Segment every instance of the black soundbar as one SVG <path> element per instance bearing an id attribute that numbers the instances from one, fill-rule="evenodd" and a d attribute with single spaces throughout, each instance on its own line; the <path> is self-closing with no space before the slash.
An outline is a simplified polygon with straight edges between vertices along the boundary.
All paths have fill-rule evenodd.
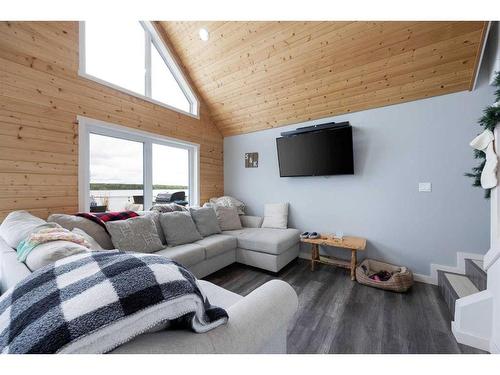
<path id="1" fill-rule="evenodd" d="M 332 122 L 321 124 L 309 126 L 298 128 L 295 130 L 288 131 L 284 132 L 280 132 L 282 137 L 287 137 L 300 134 L 305 133 L 323 130 L 329 129 L 333 129 L 342 128 L 350 126 L 349 122 L 347 120 L 346 122 L 342 122 L 338 123 Z"/>

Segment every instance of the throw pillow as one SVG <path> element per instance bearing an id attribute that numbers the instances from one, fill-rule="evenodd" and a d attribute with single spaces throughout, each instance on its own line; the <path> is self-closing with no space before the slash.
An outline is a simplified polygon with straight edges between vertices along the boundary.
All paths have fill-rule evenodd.
<path id="1" fill-rule="evenodd" d="M 277 203 L 275 204 L 266 204 L 264 212 L 264 219 L 262 225 L 263 228 L 271 228 L 286 229 L 288 220 L 288 209 L 289 203 Z"/>
<path id="2" fill-rule="evenodd" d="M 155 211 L 159 213 L 164 213 L 180 211 L 187 211 L 187 208 L 183 206 L 176 203 L 167 203 L 165 204 L 154 204 L 152 208 L 149 210 L 154 211 Z"/>
<path id="3" fill-rule="evenodd" d="M 159 215 L 160 215 L 158 211 L 138 211 L 137 213 L 142 216 L 146 216 L 151 217 L 154 221 L 157 231 L 158 234 L 163 245 L 167 244 L 166 240 L 165 235 L 161 226 L 161 224 L 159 220 Z"/>
<path id="4" fill-rule="evenodd" d="M 239 215 L 244 215 L 245 213 L 245 204 L 237 199 L 233 197 L 229 196 L 223 196 L 221 197 L 216 198 L 212 198 L 211 197 L 210 202 L 211 203 L 218 206 L 231 207 L 236 207 L 237 210 Z"/>
<path id="5" fill-rule="evenodd" d="M 160 214 L 160 221 L 168 246 L 176 246 L 197 241 L 202 239 L 202 237 L 198 231 L 194 222 L 189 212 L 172 212 L 168 213 Z"/>
<path id="6" fill-rule="evenodd" d="M 219 226 L 222 231 L 231 230 L 241 229 L 242 228 L 240 219 L 236 207 L 231 207 L 217 206 L 216 204 L 215 209 L 216 215 L 218 222 Z"/>
<path id="7" fill-rule="evenodd" d="M 96 251 L 99 250 L 103 250 L 103 249 L 96 240 L 84 231 L 79 228 L 75 228 L 70 232 L 72 232 L 81 236 L 91 245 L 90 250 Z"/>
<path id="8" fill-rule="evenodd" d="M 192 217 L 194 221 L 199 233 L 204 237 L 214 234 L 221 233 L 221 230 L 218 223 L 216 214 L 214 209 L 207 207 L 205 208 L 198 208 L 196 209 L 190 208 L 191 217 Z"/>
<path id="9" fill-rule="evenodd" d="M 25 263 L 28 268 L 33 271 L 55 262 L 55 261 L 77 254 L 83 253 L 88 251 L 87 247 L 68 241 L 58 240 L 56 241 L 46 242 L 35 247 L 27 256 Z"/>
<path id="10" fill-rule="evenodd" d="M 147 253 L 155 252 L 164 248 L 157 231 L 153 218 L 149 216 L 139 216 L 130 219 L 113 221 L 106 222 L 106 227 L 111 236 L 111 239 L 115 248 L 124 251 L 131 251 Z"/>
<path id="11" fill-rule="evenodd" d="M 103 227 L 96 223 L 86 218 L 73 215 L 61 214 L 52 214 L 46 219 L 50 222 L 54 222 L 71 231 L 75 228 L 79 228 L 96 240 L 103 249 L 114 249 L 114 247 L 110 236 Z"/>
<path id="12" fill-rule="evenodd" d="M 15 211 L 8 214 L 1 224 L 0 227 L 0 235 L 10 247 L 16 249 L 21 241 L 25 239 L 34 230 L 41 225 L 46 224 L 46 221 L 34 216 L 26 211 Z"/>

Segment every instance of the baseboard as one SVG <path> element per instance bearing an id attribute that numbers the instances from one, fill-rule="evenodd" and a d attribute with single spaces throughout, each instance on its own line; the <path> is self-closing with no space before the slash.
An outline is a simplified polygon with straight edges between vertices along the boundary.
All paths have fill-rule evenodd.
<path id="1" fill-rule="evenodd" d="M 437 279 L 435 279 L 432 277 L 431 276 L 422 274 L 414 273 L 413 275 L 415 281 L 433 285 L 437 285 Z"/>
<path id="2" fill-rule="evenodd" d="M 414 281 L 421 282 L 433 285 L 438 285 L 437 272 L 438 270 L 455 273 L 461 274 L 465 274 L 465 259 L 480 260 L 484 260 L 484 255 L 476 253 L 457 252 L 457 266 L 452 266 L 433 264 L 430 265 L 431 271 L 430 275 L 414 273 Z M 310 260 L 311 256 L 310 252 L 302 250 L 299 253 L 299 258 L 306 259 Z"/>
<path id="3" fill-rule="evenodd" d="M 303 259 L 307 259 L 310 260 L 311 258 L 311 253 L 309 252 L 304 251 L 300 251 L 298 257 Z"/>
<path id="4" fill-rule="evenodd" d="M 491 351 L 491 347 L 490 340 L 481 337 L 475 336 L 465 332 L 460 331 L 456 326 L 455 321 L 452 321 L 451 326 L 452 332 L 458 342 L 462 344 L 466 345 L 483 350 L 489 352 Z"/>
<path id="5" fill-rule="evenodd" d="M 434 285 L 437 285 L 437 277 L 435 281 L 431 276 L 427 275 L 413 273 L 415 281 Z M 299 258 L 304 259 L 310 260 L 311 256 L 310 252 L 305 251 L 301 251 L 300 253 L 299 251 Z"/>

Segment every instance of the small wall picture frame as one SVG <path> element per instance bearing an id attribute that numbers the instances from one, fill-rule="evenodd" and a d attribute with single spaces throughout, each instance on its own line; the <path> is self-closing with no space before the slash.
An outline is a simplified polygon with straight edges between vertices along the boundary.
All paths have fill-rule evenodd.
<path id="1" fill-rule="evenodd" d="M 253 152 L 251 153 L 245 153 L 245 168 L 258 168 L 258 162 L 259 156 L 258 152 Z"/>

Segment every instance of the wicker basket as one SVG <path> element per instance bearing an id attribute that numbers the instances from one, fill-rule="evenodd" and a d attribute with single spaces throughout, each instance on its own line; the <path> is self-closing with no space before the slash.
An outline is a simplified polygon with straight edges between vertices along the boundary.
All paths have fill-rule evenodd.
<path id="1" fill-rule="evenodd" d="M 386 290 L 389 290 L 397 292 L 406 292 L 413 284 L 413 274 L 408 268 L 385 263 L 371 259 L 365 259 L 356 269 L 356 278 L 359 283 L 370 286 Z M 384 270 L 394 273 L 388 281 L 376 281 L 369 278 L 368 276 L 383 270 Z M 362 267 L 364 265 L 367 270 L 366 274 Z"/>

